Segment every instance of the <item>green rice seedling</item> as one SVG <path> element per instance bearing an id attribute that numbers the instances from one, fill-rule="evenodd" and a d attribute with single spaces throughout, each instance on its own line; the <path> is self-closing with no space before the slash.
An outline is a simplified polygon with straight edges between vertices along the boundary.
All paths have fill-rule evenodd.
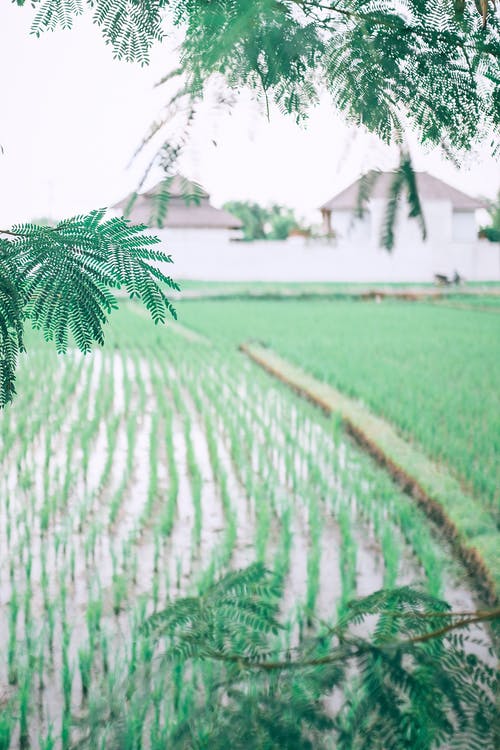
<path id="1" fill-rule="evenodd" d="M 78 651 L 78 665 L 80 674 L 82 693 L 82 701 L 85 702 L 88 698 L 92 677 L 93 655 L 92 647 L 88 648 L 80 648 Z"/>
<path id="2" fill-rule="evenodd" d="M 309 525 L 310 547 L 307 560 L 307 579 L 306 610 L 308 618 L 308 625 L 312 626 L 312 616 L 315 610 L 316 602 L 319 591 L 319 583 L 321 552 L 321 535 L 322 521 L 317 496 L 311 488 L 309 499 Z"/>
<path id="3" fill-rule="evenodd" d="M 171 410 L 167 410 L 165 420 L 165 437 L 167 464 L 169 481 L 167 495 L 167 502 L 164 507 L 160 519 L 160 528 L 162 533 L 165 537 L 169 536 L 172 530 L 177 508 L 179 485 L 179 477 L 175 459 L 175 455 L 173 441 L 173 416 Z"/>
<path id="4" fill-rule="evenodd" d="M 134 454 L 136 437 L 137 423 L 137 419 L 136 415 L 130 415 L 127 420 L 126 426 L 127 440 L 126 474 L 127 476 L 131 476 L 133 468 Z"/>
<path id="5" fill-rule="evenodd" d="M 71 700 L 73 676 L 73 672 L 70 666 L 69 655 L 69 648 L 71 635 L 68 624 L 65 618 L 61 621 L 62 635 L 62 672 L 61 677 L 63 697 L 64 713 L 69 714 L 71 707 Z"/>
<path id="6" fill-rule="evenodd" d="M 293 535 L 291 528 L 291 517 L 292 511 L 289 506 L 281 513 L 281 528 L 280 539 L 274 559 L 273 569 L 278 581 L 283 581 L 289 571 L 290 565 L 290 557 Z"/>
<path id="7" fill-rule="evenodd" d="M 29 747 L 29 718 L 31 687 L 31 671 L 26 667 L 23 671 L 22 677 L 20 681 L 18 700 L 19 710 L 19 745 L 22 750 Z"/>
<path id="8" fill-rule="evenodd" d="M 124 401 L 123 410 L 124 414 L 130 413 L 132 394 L 132 385 L 128 370 L 128 356 L 125 348 L 122 348 L 120 352 L 121 356 L 122 381 L 124 394 Z"/>
<path id="9" fill-rule="evenodd" d="M 128 566 L 129 574 L 133 584 L 137 586 L 139 567 L 139 563 L 138 558 L 137 547 L 128 559 Z"/>
<path id="10" fill-rule="evenodd" d="M 183 685 L 184 687 L 184 665 L 180 662 L 175 664 L 172 671 L 173 685 L 173 703 L 175 712 L 178 713 L 180 712 L 180 707 Z"/>
<path id="11" fill-rule="evenodd" d="M 91 525 L 87 532 L 87 536 L 84 543 L 85 563 L 88 568 L 95 559 L 95 549 L 98 537 L 99 537 L 99 524 L 94 520 Z"/>
<path id="12" fill-rule="evenodd" d="M 94 415 L 91 420 L 87 419 L 79 424 L 83 427 L 80 428 L 80 444 L 82 451 L 82 456 L 81 465 L 84 481 L 87 482 L 90 457 L 90 448 L 92 441 L 98 430 L 102 415 L 107 412 L 110 400 L 110 389 L 109 384 L 113 382 L 107 375 L 105 367 L 105 360 L 103 360 L 100 368 L 98 381 L 95 394 L 93 398 L 94 410 Z"/>
<path id="13" fill-rule="evenodd" d="M 122 573 L 117 572 L 113 572 L 112 579 L 112 588 L 113 610 L 114 614 L 118 615 L 122 608 L 123 603 L 127 595 L 127 588 L 128 588 L 126 576 Z"/>
<path id="14" fill-rule="evenodd" d="M 230 562 L 236 541 L 237 537 L 237 519 L 236 514 L 232 507 L 230 495 L 227 485 L 227 475 L 221 470 L 219 477 L 219 485 L 222 504 L 226 520 L 226 525 L 223 546 L 223 564 L 226 565 Z"/>
<path id="15" fill-rule="evenodd" d="M 149 479 L 147 497 L 145 506 L 141 514 L 140 524 L 143 526 L 147 523 L 151 515 L 153 508 L 158 496 L 158 416 L 156 413 L 152 415 L 149 446 Z"/>
<path id="16" fill-rule="evenodd" d="M 14 705 L 11 703 L 6 706 L 4 706 L 0 712 L 0 750 L 9 750 L 11 746 L 11 740 L 15 724 L 14 717 Z"/>
<path id="17" fill-rule="evenodd" d="M 388 525 L 386 525 L 382 533 L 382 549 L 384 560 L 384 588 L 393 588 L 396 584 L 399 566 L 399 551 L 394 534 L 394 530 Z"/>
<path id="18" fill-rule="evenodd" d="M 112 526 L 116 521 L 122 504 L 125 491 L 128 480 L 128 476 L 125 476 L 116 490 L 113 494 L 109 506 L 108 526 Z"/>
<path id="19" fill-rule="evenodd" d="M 71 713 L 68 711 L 64 710 L 62 715 L 61 728 L 60 740 L 61 744 L 61 750 L 69 750 L 71 743 L 71 726 L 72 722 Z"/>
<path id="20" fill-rule="evenodd" d="M 23 602 L 24 600 L 23 612 L 24 616 L 25 648 L 27 657 L 31 666 L 33 666 L 35 659 L 33 652 L 34 645 L 33 636 L 33 624 L 31 604 L 32 600 L 32 594 L 31 587 L 28 586 L 24 592 Z"/>
<path id="21" fill-rule="evenodd" d="M 181 586 L 182 566 L 182 559 L 179 557 L 177 557 L 176 564 L 176 586 L 178 591 L 180 591 Z"/>
<path id="22" fill-rule="evenodd" d="M 72 425 L 70 434 L 69 434 L 66 446 L 66 459 L 64 473 L 64 477 L 59 497 L 58 504 L 58 508 L 67 508 L 69 501 L 70 491 L 76 475 L 72 469 L 74 448 L 76 440 L 76 425 Z"/>
<path id="23" fill-rule="evenodd" d="M 47 599 L 45 609 L 47 626 L 48 628 L 48 641 L 49 651 L 52 658 L 53 652 L 54 642 L 55 620 L 55 606 L 52 600 Z"/>
<path id="24" fill-rule="evenodd" d="M 121 415 L 117 415 L 106 423 L 106 439 L 107 443 L 106 450 L 106 461 L 99 482 L 99 492 L 102 492 L 107 485 L 109 481 L 111 474 L 116 449 L 117 437 L 119 427 L 121 419 Z"/>
<path id="25" fill-rule="evenodd" d="M 76 558 L 75 560 L 76 555 L 74 547 L 72 547 L 70 553 L 70 576 L 72 583 L 75 583 L 75 574 Z"/>
<path id="26" fill-rule="evenodd" d="M 428 525 L 416 509 L 407 502 L 399 504 L 396 509 L 398 522 L 406 540 L 413 548 L 424 569 L 429 587 L 429 594 L 438 595 L 442 588 L 442 561 L 437 564 L 434 546 Z"/>
<path id="27" fill-rule="evenodd" d="M 11 538 L 12 532 L 11 517 L 9 513 L 7 514 L 6 525 L 6 534 L 7 548 L 10 548 Z"/>
<path id="28" fill-rule="evenodd" d="M 43 477 L 43 507 L 47 507 L 47 501 L 50 495 L 50 482 L 51 478 L 50 471 L 50 461 L 52 453 L 52 442 L 53 434 L 48 428 L 45 433 L 44 450 Z M 47 517 L 44 521 L 41 517 L 40 522 L 42 531 L 47 531 L 49 518 Z"/>
<path id="29" fill-rule="evenodd" d="M 51 724 L 48 729 L 45 735 L 39 737 L 39 746 L 40 750 L 55 750 L 56 746 L 56 738 L 53 733 L 53 725 Z"/>
<path id="30" fill-rule="evenodd" d="M 67 591 L 66 580 L 64 571 L 61 571 L 59 577 L 59 603 L 62 620 L 66 618 L 67 604 Z"/>
<path id="31" fill-rule="evenodd" d="M 17 487 L 23 492 L 27 493 L 32 487 L 34 482 L 32 470 L 25 466 L 21 466 L 20 462 L 18 462 L 18 468 Z"/>
<path id="32" fill-rule="evenodd" d="M 158 573 L 155 573 L 153 577 L 152 588 L 152 593 L 151 593 L 154 611 L 156 611 L 158 606 L 159 600 L 159 580 Z"/>
<path id="33" fill-rule="evenodd" d="M 106 633 L 101 633 L 100 644 L 100 652 L 101 656 L 102 670 L 104 675 L 108 675 L 109 671 L 109 642 Z"/>
<path id="34" fill-rule="evenodd" d="M 155 527 L 154 536 L 153 571 L 156 576 L 159 571 L 159 564 L 161 548 L 161 543 L 159 533 Z"/>
<path id="35" fill-rule="evenodd" d="M 26 558 L 24 563 L 26 580 L 28 584 L 31 580 L 33 561 L 31 541 L 30 534 L 27 538 L 27 545 L 26 543 L 27 553 Z"/>
<path id="36" fill-rule="evenodd" d="M 338 610 L 339 615 L 343 612 L 347 602 L 355 596 L 356 588 L 356 544 L 351 531 L 351 516 L 348 508 L 342 507 L 339 514 L 338 518 L 341 535 L 340 560 L 340 569 L 342 590 Z"/>
<path id="37" fill-rule="evenodd" d="M 12 685 L 17 683 L 18 679 L 18 671 L 16 658 L 17 652 L 17 622 L 19 607 L 16 587 L 13 579 L 11 582 L 11 594 L 9 602 L 9 623 L 8 646 L 8 682 Z"/>
<path id="38" fill-rule="evenodd" d="M 39 518 L 40 528 L 43 535 L 48 530 L 50 521 L 50 500 L 48 495 L 45 495 L 44 501 L 40 511 Z"/>
<path id="39" fill-rule="evenodd" d="M 271 490 L 266 488 L 266 484 L 262 486 L 264 487 L 255 493 L 256 519 L 256 534 L 255 539 L 256 557 L 257 561 L 264 563 L 266 558 L 267 545 L 269 537 L 271 525 L 271 512 L 270 499 Z"/>
<path id="40" fill-rule="evenodd" d="M 46 664 L 45 655 L 45 644 L 44 639 L 42 636 L 39 640 L 37 657 L 36 661 L 38 676 L 38 687 L 41 694 L 45 687 L 45 668 Z M 42 706 L 40 706 L 40 711 L 42 710 Z M 43 630 L 42 633 L 43 636 Z"/>
<path id="41" fill-rule="evenodd" d="M 133 363 L 135 372 L 134 377 L 135 382 L 138 388 L 138 413 L 143 414 L 145 410 L 146 400 L 146 393 L 143 376 L 141 372 L 140 360 L 135 351 L 134 350 L 133 355 Z"/>
<path id="42" fill-rule="evenodd" d="M 191 493 L 194 510 L 193 539 L 193 545 L 198 548 L 201 541 L 202 519 L 201 493 L 202 489 L 202 478 L 196 458 L 193 443 L 191 437 L 191 421 L 186 410 L 184 416 L 184 434 L 186 445 L 187 463 L 191 487 Z"/>
<path id="43" fill-rule="evenodd" d="M 95 647 L 95 643 L 101 629 L 102 605 L 102 598 L 100 589 L 99 588 L 97 597 L 88 600 L 86 608 L 85 617 L 90 647 L 92 651 Z"/>

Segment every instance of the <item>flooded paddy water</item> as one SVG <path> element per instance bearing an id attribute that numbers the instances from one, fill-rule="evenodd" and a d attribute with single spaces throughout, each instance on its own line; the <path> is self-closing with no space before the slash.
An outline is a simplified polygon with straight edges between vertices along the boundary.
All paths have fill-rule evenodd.
<path id="1" fill-rule="evenodd" d="M 442 539 L 437 537 L 418 508 L 343 434 L 340 426 L 288 391 L 239 354 L 152 329 L 131 313 L 128 327 L 114 333 L 112 345 L 85 358 L 75 354 L 58 359 L 40 347 L 23 362 L 17 400 L 0 416 L 3 440 L 0 516 L 0 639 L 0 684 L 6 693 L 19 692 L 28 720 L 27 737 L 18 726 L 13 743 L 49 748 L 50 737 L 69 732 L 70 715 L 79 713 L 94 683 L 137 658 L 134 648 L 142 621 L 173 598 L 196 593 L 227 570 L 261 560 L 284 580 L 282 617 L 294 639 L 307 624 L 334 620 L 350 598 L 400 584 L 417 583 L 433 595 L 444 596 L 458 609 L 474 608 L 473 596 Z"/>

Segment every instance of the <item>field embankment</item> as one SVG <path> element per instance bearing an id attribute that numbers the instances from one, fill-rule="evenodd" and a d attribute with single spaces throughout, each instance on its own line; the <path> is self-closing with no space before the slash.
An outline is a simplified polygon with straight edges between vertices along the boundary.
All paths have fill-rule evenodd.
<path id="1" fill-rule="evenodd" d="M 341 394 L 337 389 L 319 381 L 277 355 L 271 350 L 255 344 L 242 344 L 240 349 L 263 368 L 318 406 L 326 413 L 340 415 L 347 431 L 382 465 L 387 468 L 393 478 L 402 488 L 413 496 L 426 513 L 443 531 L 457 554 L 474 578 L 479 591 L 488 603 L 495 604 L 500 584 L 497 550 L 498 534 L 492 531 L 494 524 L 492 517 L 471 497 L 466 495 L 455 478 L 398 435 L 391 425 L 372 414 L 358 402 Z"/>
<path id="2" fill-rule="evenodd" d="M 474 497 L 483 509 L 500 522 L 500 336 L 499 314 L 442 307 L 438 304 L 416 303 L 389 300 L 360 302 L 315 299 L 311 300 L 219 300 L 181 301 L 178 306 L 182 322 L 222 343 L 236 346 L 248 340 L 263 342 L 289 361 L 348 396 L 360 401 L 373 413 L 386 419 L 405 440 L 414 444 L 435 462 L 443 465 L 460 483 L 465 494 Z"/>

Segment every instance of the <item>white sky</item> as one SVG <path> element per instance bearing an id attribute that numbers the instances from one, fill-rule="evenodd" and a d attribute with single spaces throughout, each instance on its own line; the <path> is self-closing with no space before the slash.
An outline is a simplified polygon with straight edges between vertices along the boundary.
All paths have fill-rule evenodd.
<path id="1" fill-rule="evenodd" d="M 33 11 L 28 7 L 20 8 L 3 0 L 0 9 L 0 147 L 0 228 L 15 222 L 48 215 L 59 218 L 116 202 L 135 188 L 147 162 L 143 159 L 126 168 L 131 156 L 160 110 L 166 93 L 153 87 L 154 82 L 175 65 L 175 53 L 168 43 L 156 48 L 149 68 L 115 61 L 88 18 L 78 19 L 73 31 L 48 33 L 37 39 L 29 34 Z M 185 175 L 200 182 L 211 194 L 215 205 L 231 199 L 251 199 L 262 203 L 277 202 L 293 206 L 302 217 L 315 218 L 315 209 L 367 169 L 375 167 L 392 168 L 396 161 L 395 154 L 369 135 L 346 128 L 326 101 L 314 110 L 306 128 L 296 126 L 293 120 L 273 113 L 270 123 L 248 100 L 235 108 L 232 113 L 215 116 L 210 112 L 199 118 L 191 146 L 180 164 Z M 467 166 L 459 171 L 435 153 L 427 154 L 413 147 L 415 167 L 426 170 L 471 194 L 493 197 L 500 186 L 500 164 L 492 160 L 485 149 L 468 157 Z"/>

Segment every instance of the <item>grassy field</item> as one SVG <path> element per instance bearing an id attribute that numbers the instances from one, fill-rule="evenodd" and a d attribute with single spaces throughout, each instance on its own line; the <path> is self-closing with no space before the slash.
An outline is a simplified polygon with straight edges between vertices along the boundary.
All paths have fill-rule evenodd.
<path id="1" fill-rule="evenodd" d="M 5 646 L 1 655 L 1 685 L 9 685 L 15 696 L 15 710 L 4 701 L 0 710 L 1 747 L 8 748 L 11 740 L 22 747 L 53 748 L 55 735 L 61 735 L 61 747 L 69 748 L 73 718 L 83 711 L 94 692 L 104 685 L 109 697 L 125 675 L 148 668 L 153 651 L 141 627 L 145 619 L 172 597 L 204 590 L 223 571 L 260 559 L 284 582 L 282 609 L 287 643 L 315 616 L 333 622 L 351 597 L 395 584 L 420 581 L 427 592 L 446 596 L 458 610 L 475 606 L 471 595 L 442 538 L 435 537 L 425 516 L 360 449 L 347 439 L 339 425 L 293 394 L 231 348 L 188 341 L 175 332 L 156 328 L 131 308 L 116 315 L 105 349 L 85 358 L 73 353 L 59 359 L 46 345 L 35 343 L 21 366 L 17 400 L 0 417 L 3 474 L 0 484 L 0 542 L 3 550 L 0 571 L 0 628 Z M 210 664 L 188 673 L 168 672 L 152 698 L 155 720 L 133 705 L 121 747 L 136 748 L 147 732 L 150 750 L 165 749 L 165 728 L 195 705 L 198 686 L 218 677 Z M 223 338 L 221 308 L 207 308 L 206 328 Z"/>
<path id="2" fill-rule="evenodd" d="M 331 383 L 350 396 L 354 396 L 395 425 L 405 437 L 413 441 L 432 457 L 444 463 L 482 504 L 498 516 L 500 511 L 500 320 L 497 313 L 480 310 L 453 309 L 435 304 L 386 301 L 380 303 L 321 300 L 249 300 L 187 301 L 179 303 L 180 320 L 223 344 L 237 345 L 248 339 L 265 343 L 321 380 Z"/>

